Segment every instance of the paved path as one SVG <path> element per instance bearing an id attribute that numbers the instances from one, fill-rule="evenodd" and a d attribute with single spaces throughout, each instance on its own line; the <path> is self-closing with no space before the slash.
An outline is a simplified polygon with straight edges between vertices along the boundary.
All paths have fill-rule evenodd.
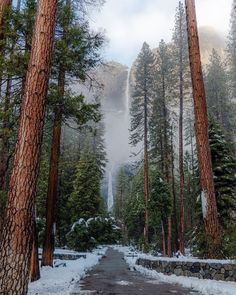
<path id="1" fill-rule="evenodd" d="M 178 295 L 191 294 L 195 295 L 199 294 L 190 290 L 180 287 L 180 286 L 163 283 L 160 283 L 144 276 L 139 273 L 134 271 L 130 271 L 128 266 L 124 260 L 122 254 L 112 249 L 108 249 L 106 257 L 101 260 L 100 264 L 95 267 L 82 281 L 75 286 L 75 291 L 70 295 L 95 295 L 99 294 L 106 295 L 116 295 L 120 294 L 133 295 L 161 295 L 174 294 Z"/>

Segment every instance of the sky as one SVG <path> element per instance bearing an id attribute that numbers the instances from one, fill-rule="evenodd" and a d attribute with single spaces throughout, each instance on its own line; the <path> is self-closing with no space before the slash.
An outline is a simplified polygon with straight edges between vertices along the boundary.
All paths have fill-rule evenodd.
<path id="1" fill-rule="evenodd" d="M 148 42 L 151 47 L 156 47 L 161 39 L 165 39 L 166 42 L 170 41 L 174 24 L 175 9 L 178 4 L 178 0 L 106 0 L 105 4 L 100 11 L 93 12 L 91 16 L 91 25 L 93 29 L 100 30 L 105 30 L 108 43 L 104 49 L 104 58 L 108 60 L 113 60 L 129 66 L 133 63 L 139 52 L 144 41 Z M 226 36 L 229 30 L 229 23 L 232 0 L 195 0 L 196 4 L 198 23 L 199 26 L 211 26 L 222 34 Z"/>

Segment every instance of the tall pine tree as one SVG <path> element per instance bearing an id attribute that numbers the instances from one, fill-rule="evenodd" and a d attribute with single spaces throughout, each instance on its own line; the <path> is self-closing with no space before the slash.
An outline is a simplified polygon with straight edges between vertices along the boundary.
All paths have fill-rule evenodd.
<path id="1" fill-rule="evenodd" d="M 145 221 L 144 234 L 145 248 L 149 247 L 148 246 L 148 239 L 149 231 L 148 226 L 149 222 L 148 211 L 149 189 L 148 159 L 148 144 L 149 130 L 150 106 L 152 101 L 153 95 L 153 76 L 154 56 L 148 44 L 144 43 L 141 51 L 136 62 L 135 75 L 135 81 L 134 90 L 132 95 L 131 116 L 131 143 L 135 146 L 141 142 L 143 142 L 144 166 L 144 190 L 145 212 Z"/>

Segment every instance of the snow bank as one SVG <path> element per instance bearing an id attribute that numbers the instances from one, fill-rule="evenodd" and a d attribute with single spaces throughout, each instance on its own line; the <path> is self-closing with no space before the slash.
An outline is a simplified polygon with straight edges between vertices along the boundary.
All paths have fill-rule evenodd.
<path id="1" fill-rule="evenodd" d="M 147 276 L 155 280 L 152 282 L 157 284 L 161 282 L 174 284 L 178 284 L 182 286 L 187 288 L 191 288 L 205 295 L 236 295 L 236 283 L 232 282 L 226 282 L 211 280 L 209 280 L 179 276 L 173 275 L 168 276 L 161 273 L 157 273 L 156 271 L 147 269 L 143 267 L 136 264 L 137 259 L 143 257 L 143 256 L 147 257 L 147 255 L 135 253 L 137 257 L 131 257 L 134 252 L 130 252 L 130 247 L 119 247 L 115 247 L 115 249 L 123 253 L 124 253 L 126 262 L 130 265 L 130 269 L 134 269 Z M 148 255 L 148 257 L 152 257 L 154 259 L 162 259 Z M 200 260 L 194 259 L 196 262 Z M 219 263 L 219 260 L 216 261 Z M 211 261 L 213 260 L 208 260 Z"/>
<path id="2" fill-rule="evenodd" d="M 209 263 L 229 264 L 236 264 L 236 260 L 232 260 L 228 259 L 227 260 L 207 259 L 202 259 L 196 258 L 189 256 L 184 256 L 178 257 L 180 258 L 174 257 L 172 258 L 159 256 L 159 257 L 132 250 L 132 252 L 130 247 L 114 246 L 113 248 L 123 253 L 125 253 L 125 255 L 131 255 L 132 257 L 132 254 L 138 255 L 138 258 L 146 259 L 154 261 L 165 261 L 172 262 L 170 261 L 181 262 L 190 262 Z"/>
<path id="3" fill-rule="evenodd" d="M 77 260 L 72 261 L 58 260 L 56 264 L 61 264 L 61 266 L 53 268 L 49 267 L 43 267 L 41 270 L 41 279 L 38 281 L 29 284 L 29 288 L 28 295 L 50 295 L 54 294 L 61 295 L 69 295 L 71 292 L 75 283 L 85 276 L 86 272 L 88 271 L 99 262 L 102 254 L 103 256 L 108 248 L 103 247 L 105 248 L 97 249 L 91 253 L 86 253 L 86 258 L 81 258 Z M 57 248 L 57 253 L 65 252 Z M 67 267 L 63 267 L 63 263 L 65 263 Z"/>

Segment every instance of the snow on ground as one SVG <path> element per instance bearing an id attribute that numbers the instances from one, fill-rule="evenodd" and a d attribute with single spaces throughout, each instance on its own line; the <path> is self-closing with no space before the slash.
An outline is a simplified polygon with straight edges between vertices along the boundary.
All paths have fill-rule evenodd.
<path id="1" fill-rule="evenodd" d="M 179 276 L 173 275 L 169 276 L 159 273 L 154 270 L 150 270 L 145 268 L 141 266 L 136 265 L 136 260 L 141 257 L 156 259 L 163 259 L 148 255 L 140 254 L 136 252 L 130 251 L 129 247 L 114 246 L 114 250 L 115 249 L 123 253 L 124 253 L 126 262 L 129 264 L 130 268 L 138 271 L 148 277 L 152 278 L 155 285 L 161 282 L 174 284 L 178 284 L 182 286 L 187 288 L 191 288 L 205 295 L 236 295 L 236 282 L 227 282 L 201 279 L 189 277 Z M 215 261 L 217 260 L 209 260 L 208 262 Z M 194 259 L 190 260 L 198 261 L 200 260 Z M 178 262 L 183 259 L 182 257 Z M 219 260 L 216 261 L 219 263 Z M 167 258 L 164 259 L 167 260 Z M 171 258 L 168 259 L 171 260 Z"/>
<path id="2" fill-rule="evenodd" d="M 229 264 L 235 264 L 236 262 L 235 260 L 226 260 L 208 259 L 200 259 L 192 257 L 182 256 L 178 258 L 177 257 L 172 258 L 166 257 L 156 257 L 152 255 L 142 254 L 144 253 L 140 254 L 139 253 L 139 258 L 147 259 L 155 261 L 162 260 L 160 261 L 164 261 L 187 262 L 195 262 L 212 263 Z"/>
<path id="3" fill-rule="evenodd" d="M 29 288 L 28 295 L 50 295 L 54 294 L 61 295 L 65 295 L 70 294 L 73 288 L 74 284 L 84 277 L 87 271 L 88 271 L 98 263 L 100 259 L 105 253 L 107 249 L 106 247 L 94 250 L 92 253 L 86 253 L 86 258 L 81 258 L 73 261 L 57 260 L 56 265 L 60 265 L 62 266 L 52 268 L 50 267 L 43 267 L 41 270 L 41 280 L 29 284 Z M 73 251 L 64 251 L 57 248 L 57 253 L 62 253 L 81 254 Z M 67 264 L 64 268 L 63 264 Z"/>
<path id="4" fill-rule="evenodd" d="M 84 252 L 77 252 L 72 250 L 66 249 L 55 248 L 54 253 L 54 254 L 58 254 L 71 255 L 69 254 L 74 255 L 78 255 L 78 254 L 82 255 L 86 255 L 88 253 Z M 39 248 L 39 254 L 42 254 L 42 248 Z"/>

